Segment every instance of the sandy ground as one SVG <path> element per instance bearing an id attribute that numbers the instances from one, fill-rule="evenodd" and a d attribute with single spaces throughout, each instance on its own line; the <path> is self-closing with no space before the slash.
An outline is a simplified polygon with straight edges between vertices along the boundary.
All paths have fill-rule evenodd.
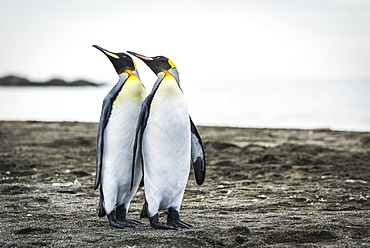
<path id="1" fill-rule="evenodd" d="M 143 224 L 135 228 L 117 229 L 110 227 L 106 218 L 97 218 L 99 192 L 93 190 L 97 123 L 90 123 L 0 122 L 0 221 L 0 247 L 35 246 L 65 247 L 69 246 L 104 247 L 250 247 L 370 247 L 370 133 L 302 130 L 266 129 L 249 129 L 222 127 L 198 127 L 203 138 L 208 162 L 206 181 L 202 186 L 196 185 L 193 174 L 190 175 L 182 206 L 181 216 L 183 220 L 193 224 L 194 228 L 176 231 L 151 229 L 147 219 L 142 219 Z M 134 199 L 128 214 L 129 218 L 138 219 L 144 197 L 143 189 L 140 189 Z M 159 218 L 165 219 L 164 211 Z"/>

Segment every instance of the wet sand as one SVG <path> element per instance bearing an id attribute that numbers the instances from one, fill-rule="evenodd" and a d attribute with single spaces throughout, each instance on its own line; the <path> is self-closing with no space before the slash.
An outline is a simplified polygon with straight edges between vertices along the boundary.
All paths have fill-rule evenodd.
<path id="1" fill-rule="evenodd" d="M 207 159 L 207 172 L 205 184 L 196 186 L 194 175 L 190 175 L 181 210 L 181 218 L 195 226 L 190 229 L 176 231 L 164 230 L 155 230 L 150 227 L 147 219 L 142 219 L 143 224 L 135 228 L 117 229 L 110 227 L 106 218 L 97 217 L 99 192 L 93 190 L 97 123 L 58 122 L 0 122 L 0 193 L 1 247 L 47 246 L 56 247 L 76 246 L 91 247 L 254 247 L 370 247 L 370 132 L 344 132 L 325 130 L 262 129 L 219 127 L 198 127 L 204 143 Z M 138 219 L 144 198 L 143 189 L 139 189 L 128 213 L 129 218 Z M 165 221 L 165 213 L 161 211 L 160 218 Z"/>

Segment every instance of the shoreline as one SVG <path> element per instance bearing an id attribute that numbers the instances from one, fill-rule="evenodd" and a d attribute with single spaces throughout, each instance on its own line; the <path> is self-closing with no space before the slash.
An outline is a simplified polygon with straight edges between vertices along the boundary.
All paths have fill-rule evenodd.
<path id="1" fill-rule="evenodd" d="M 212 128 L 228 128 L 235 129 L 233 128 L 240 129 L 260 129 L 283 130 L 295 130 L 319 132 L 345 132 L 366 133 L 370 133 L 370 130 L 362 130 L 338 129 L 334 129 L 327 127 L 302 128 L 296 127 L 270 127 L 248 126 L 226 125 L 218 125 L 196 124 L 197 127 Z M 98 122 L 90 121 L 68 120 L 64 121 L 54 120 L 33 120 L 5 119 L 0 119 L 0 122 L 15 122 L 38 123 L 73 123 L 90 124 L 94 124 L 98 125 Z"/>

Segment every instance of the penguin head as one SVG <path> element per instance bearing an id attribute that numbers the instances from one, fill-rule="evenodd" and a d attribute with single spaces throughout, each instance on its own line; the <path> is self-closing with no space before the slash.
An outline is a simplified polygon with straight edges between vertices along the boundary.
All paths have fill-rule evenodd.
<path id="1" fill-rule="evenodd" d="M 105 54 L 109 59 L 113 65 L 118 75 L 122 74 L 123 73 L 127 70 L 134 71 L 136 71 L 136 67 L 135 63 L 129 55 L 125 53 L 114 53 L 100 47 L 96 45 L 93 45 L 93 46 Z"/>
<path id="2" fill-rule="evenodd" d="M 126 52 L 140 59 L 156 74 L 166 71 L 176 71 L 176 75 L 177 74 L 177 70 L 175 64 L 169 59 L 163 56 L 161 56 L 149 57 L 145 56 L 129 51 Z"/>

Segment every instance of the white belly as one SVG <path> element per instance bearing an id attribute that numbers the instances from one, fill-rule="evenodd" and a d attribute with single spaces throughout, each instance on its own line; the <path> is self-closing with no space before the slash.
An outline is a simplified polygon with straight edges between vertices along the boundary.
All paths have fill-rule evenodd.
<path id="1" fill-rule="evenodd" d="M 188 178 L 190 166 L 190 123 L 186 103 L 182 97 L 168 98 L 162 101 L 154 99 L 152 105 L 146 128 L 143 135 L 143 149 L 144 171 L 145 194 L 149 205 L 149 213 L 151 217 L 160 209 L 166 209 L 172 206 L 179 211 L 182 199 Z"/>
<path id="2" fill-rule="evenodd" d="M 134 140 L 137 123 L 141 107 L 141 103 L 145 96 L 145 91 L 137 77 L 133 79 L 129 78 L 123 88 L 121 93 L 117 97 L 113 104 L 110 117 L 104 132 L 104 136 L 102 172 L 102 187 L 106 212 L 109 213 L 118 205 L 124 204 L 127 210 L 131 200 L 136 191 L 142 177 L 142 168 L 135 168 L 134 183 L 134 187 L 131 191 L 131 180 Z"/>
<path id="3" fill-rule="evenodd" d="M 104 145 L 103 162 L 102 175 L 103 186 L 124 189 L 129 189 L 130 184 L 133 152 L 134 137 L 137 121 L 140 111 L 141 103 L 129 103 L 122 104 L 112 109 L 111 116 L 104 133 Z M 106 194 L 104 198 L 110 198 Z"/>

